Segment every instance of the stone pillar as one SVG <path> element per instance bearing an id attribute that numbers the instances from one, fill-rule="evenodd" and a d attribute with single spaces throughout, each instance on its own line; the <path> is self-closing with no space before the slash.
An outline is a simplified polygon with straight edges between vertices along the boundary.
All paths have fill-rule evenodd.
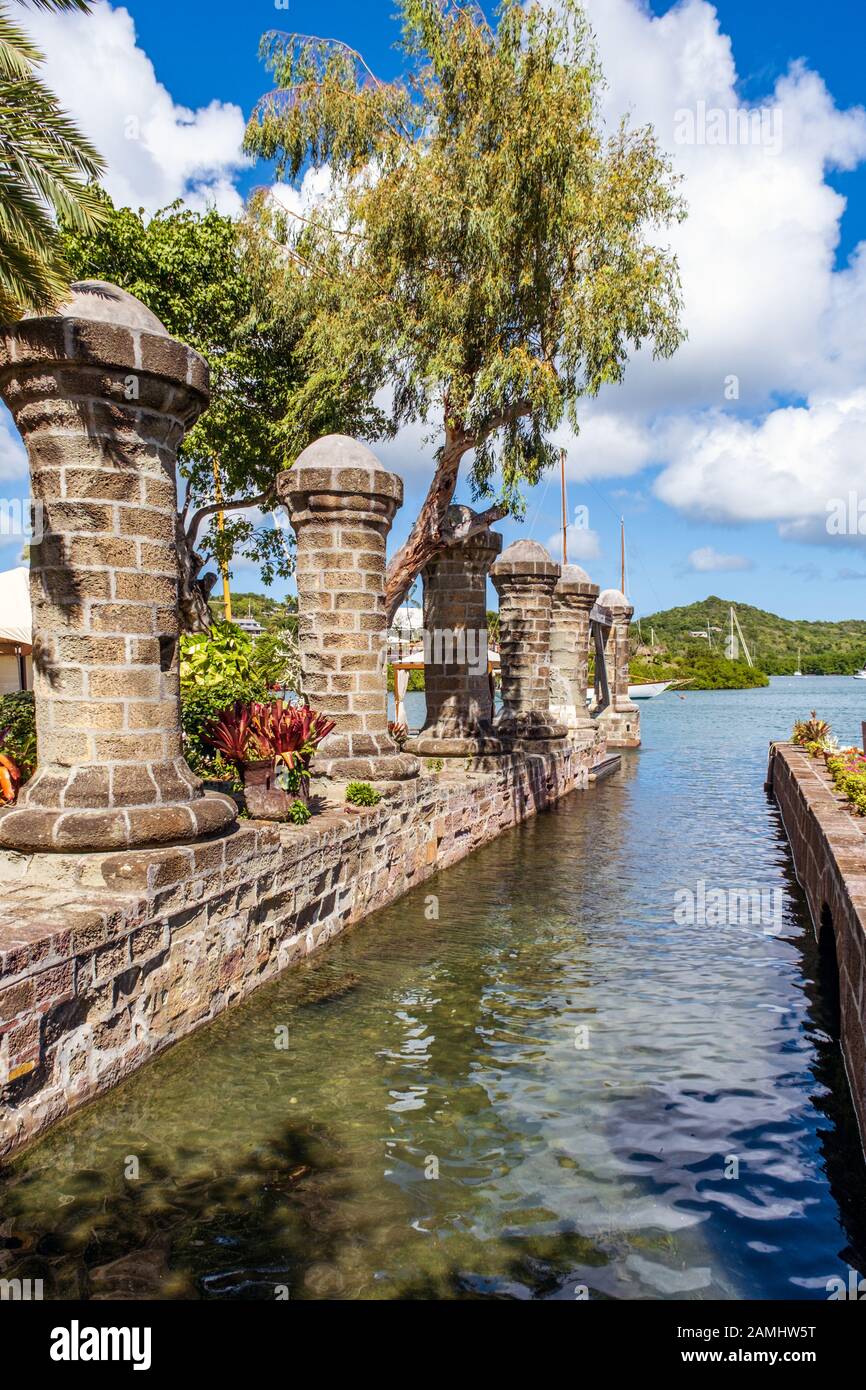
<path id="1" fill-rule="evenodd" d="M 577 566 L 563 566 L 561 576 L 554 591 L 551 638 L 551 712 L 565 724 L 570 732 L 589 732 L 594 726 L 586 698 L 588 683 L 588 662 L 590 646 L 590 613 L 599 594 L 599 587 L 591 582 L 584 570 Z"/>
<path id="2" fill-rule="evenodd" d="M 299 639 L 304 695 L 314 709 L 336 719 L 337 728 L 322 744 L 314 765 L 320 775 L 336 780 L 390 781 L 418 775 L 417 759 L 401 753 L 387 731 L 387 622 L 384 597 L 386 538 L 403 497 L 402 479 L 382 469 L 373 452 L 348 436 L 332 435 L 314 442 L 277 481 L 279 496 L 288 511 L 297 539 L 296 561 L 299 611 Z"/>
<path id="3" fill-rule="evenodd" d="M 609 589 L 600 594 L 596 607 L 604 616 L 605 651 L 610 697 L 610 703 L 597 714 L 596 723 L 604 729 L 608 747 L 640 747 L 640 718 L 638 708 L 629 696 L 629 624 L 634 611 L 627 598 L 620 591 Z"/>
<path id="4" fill-rule="evenodd" d="M 152 313 L 130 295 L 101 281 L 73 284 L 71 300 L 54 315 L 29 317 L 0 331 L 0 390 L 27 445 L 35 510 L 30 575 L 39 766 L 12 808 L 0 813 L 0 846 L 23 850 L 83 851 L 110 850 L 188 840 L 227 825 L 238 814 L 233 800 L 215 793 L 206 794 L 182 757 L 179 686 L 176 452 L 185 432 L 208 403 L 208 370 L 203 358 L 170 337 Z"/>
<path id="5" fill-rule="evenodd" d="M 550 712 L 550 643 L 553 593 L 560 575 L 560 568 L 541 545 L 531 540 L 521 540 L 509 546 L 492 567 L 491 577 L 500 599 L 500 647 L 503 708 L 496 721 L 496 731 L 506 738 L 529 739 L 553 739 L 564 737 L 565 727 L 554 720 Z"/>
<path id="6" fill-rule="evenodd" d="M 426 757 L 465 757 L 501 752 L 501 744 L 492 737 L 493 700 L 488 670 L 487 575 L 502 546 L 502 536 L 486 528 L 442 551 L 423 571 L 426 718 L 423 730 L 407 747 Z M 465 506 L 450 506 L 447 517 L 449 525 L 470 523 L 474 514 Z"/>

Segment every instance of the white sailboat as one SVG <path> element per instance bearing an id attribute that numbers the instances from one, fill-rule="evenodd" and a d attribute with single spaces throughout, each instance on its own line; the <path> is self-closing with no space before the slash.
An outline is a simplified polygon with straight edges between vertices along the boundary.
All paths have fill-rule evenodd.
<path id="1" fill-rule="evenodd" d="M 866 664 L 861 669 L 854 674 L 854 679 L 866 680 Z"/>
<path id="2" fill-rule="evenodd" d="M 794 673 L 794 677 L 802 677 L 803 673 L 801 669 L 801 650 L 798 646 L 798 655 L 797 668 Z"/>

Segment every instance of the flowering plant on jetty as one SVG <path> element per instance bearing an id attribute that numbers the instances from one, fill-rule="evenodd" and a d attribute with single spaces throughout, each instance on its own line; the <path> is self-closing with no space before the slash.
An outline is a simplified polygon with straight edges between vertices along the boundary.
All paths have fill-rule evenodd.
<path id="1" fill-rule="evenodd" d="M 797 720 L 792 729 L 791 742 L 798 746 L 805 747 L 816 745 L 823 747 L 829 739 L 831 734 L 831 727 L 828 721 L 817 718 L 817 712 L 813 709 L 808 720 Z"/>
<path id="2" fill-rule="evenodd" d="M 828 722 L 817 718 L 816 712 L 812 710 L 810 720 L 796 721 L 792 733 L 792 742 L 815 758 L 822 757 L 838 791 L 846 797 L 857 814 L 866 816 L 866 752 L 855 746 L 840 749 Z"/>
<path id="3" fill-rule="evenodd" d="M 840 750 L 837 754 L 826 757 L 826 764 L 836 787 L 848 800 L 858 815 L 866 815 L 866 753 L 855 747 Z"/>

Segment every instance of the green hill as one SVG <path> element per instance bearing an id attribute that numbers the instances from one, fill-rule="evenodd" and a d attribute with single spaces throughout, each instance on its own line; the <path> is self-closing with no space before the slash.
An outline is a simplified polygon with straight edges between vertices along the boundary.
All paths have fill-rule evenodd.
<path id="1" fill-rule="evenodd" d="M 294 614 L 297 608 L 297 600 L 293 597 L 282 600 L 258 593 L 232 593 L 232 610 L 234 619 L 250 617 L 257 621 L 265 628 L 269 625 L 268 620 L 286 612 Z M 224 614 L 221 585 L 218 583 L 209 600 L 210 611 L 214 619 L 222 619 Z"/>
<path id="2" fill-rule="evenodd" d="M 849 620 L 834 622 L 790 620 L 745 604 L 735 603 L 734 607 L 756 667 L 770 675 L 794 674 L 799 649 L 803 674 L 852 674 L 866 662 L 866 620 Z M 681 659 L 687 654 L 710 650 L 708 640 L 691 634 L 706 631 L 709 623 L 712 650 L 720 656 L 724 655 L 729 628 L 730 601 L 711 596 L 703 601 L 645 616 L 632 624 L 632 646 L 643 660 L 653 661 L 648 649 L 652 630 L 659 659 Z"/>

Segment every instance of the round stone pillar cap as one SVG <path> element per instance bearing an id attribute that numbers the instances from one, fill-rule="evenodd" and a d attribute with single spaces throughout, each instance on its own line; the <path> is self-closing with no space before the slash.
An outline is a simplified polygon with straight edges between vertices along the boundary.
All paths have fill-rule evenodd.
<path id="1" fill-rule="evenodd" d="M 202 412 L 209 398 L 209 368 L 200 354 L 173 338 L 155 315 L 137 298 L 109 282 L 89 280 L 72 283 L 70 297 L 51 314 L 29 311 L 18 322 L 0 327 L 0 371 L 44 365 L 47 369 L 56 364 L 99 367 L 162 378 L 193 393 L 196 414 Z"/>
<path id="2" fill-rule="evenodd" d="M 554 596 L 565 596 L 572 595 L 594 600 L 599 596 L 599 586 L 593 583 L 586 571 L 576 565 L 569 564 L 562 567 L 561 575 L 554 592 Z"/>
<path id="3" fill-rule="evenodd" d="M 277 479 L 277 489 L 280 499 L 292 513 L 307 509 L 328 511 L 338 498 L 355 497 L 378 502 L 383 510 L 396 510 L 403 503 L 403 482 L 399 476 L 384 469 L 375 454 L 364 444 L 350 437 L 336 434 L 319 438 L 304 450 L 291 468 L 281 473 Z"/>
<path id="4" fill-rule="evenodd" d="M 508 580 L 514 578 L 539 579 L 558 579 L 562 568 L 553 561 L 548 551 L 535 540 L 522 539 L 512 543 L 506 548 L 491 568 L 491 577 L 495 584 L 500 580 Z"/>
<path id="5" fill-rule="evenodd" d="M 634 610 L 627 597 L 621 591 L 614 589 L 607 589 L 598 596 L 597 606 L 610 614 L 612 618 L 619 617 L 632 617 Z"/>

